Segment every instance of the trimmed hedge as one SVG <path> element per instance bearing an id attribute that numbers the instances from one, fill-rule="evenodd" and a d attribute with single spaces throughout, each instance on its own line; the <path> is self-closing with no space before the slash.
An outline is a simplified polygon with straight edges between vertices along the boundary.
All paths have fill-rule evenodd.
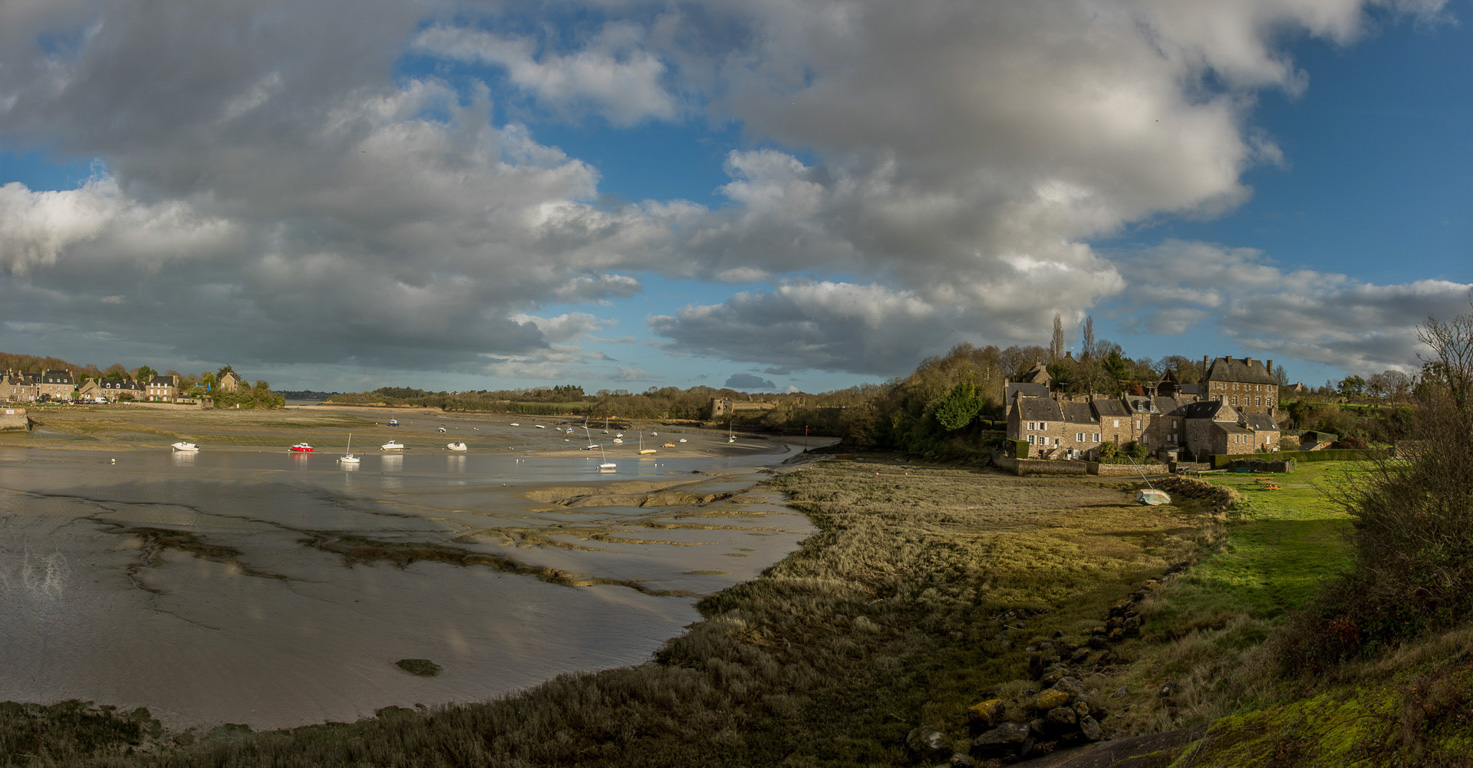
<path id="1" fill-rule="evenodd" d="M 1012 451 L 1012 457 L 1018 459 L 1025 459 L 1029 457 L 1029 446 L 1026 441 L 1013 439 L 1005 442 L 1011 443 Z"/>
<path id="2" fill-rule="evenodd" d="M 1236 461 L 1254 460 L 1277 461 L 1289 459 L 1306 462 L 1327 461 L 1352 461 L 1384 458 L 1388 453 L 1383 449 L 1362 450 L 1358 449 L 1327 449 L 1318 451 L 1283 451 L 1272 453 L 1240 454 L 1219 454 L 1211 456 L 1211 464 L 1214 469 L 1221 469 Z"/>

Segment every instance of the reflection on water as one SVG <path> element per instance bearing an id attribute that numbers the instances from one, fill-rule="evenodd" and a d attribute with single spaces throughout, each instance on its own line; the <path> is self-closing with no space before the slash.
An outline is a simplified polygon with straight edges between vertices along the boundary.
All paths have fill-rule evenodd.
<path id="1" fill-rule="evenodd" d="M 0 521 L 0 668 L 26 673 L 0 675 L 0 701 L 51 701 L 76 697 L 125 707 L 146 706 L 172 727 L 238 722 L 273 728 L 363 717 L 384 706 L 478 700 L 537 684 L 565 672 L 637 664 L 698 617 L 691 597 L 651 595 L 629 586 L 707 594 L 753 576 L 791 550 L 809 529 L 801 519 L 780 510 L 762 518 L 754 505 L 721 513 L 720 525 L 687 517 L 688 508 L 553 508 L 523 496 L 530 489 L 562 485 L 597 486 L 636 478 L 701 482 L 703 491 L 751 485 L 753 473 L 722 479 L 690 474 L 777 461 L 778 456 L 619 462 L 619 474 L 599 476 L 599 457 L 553 458 L 474 453 L 442 456 L 437 452 L 364 456 L 365 471 L 326 455 L 282 458 L 278 450 L 61 452 L 0 449 Z M 575 589 L 491 569 L 421 561 L 349 560 L 313 545 L 354 539 L 383 545 L 451 547 L 619 583 Z M 406 675 L 392 664 L 402 658 L 430 658 L 446 670 L 433 680 Z M 186 532 L 218 558 L 162 547 L 159 530 Z"/>

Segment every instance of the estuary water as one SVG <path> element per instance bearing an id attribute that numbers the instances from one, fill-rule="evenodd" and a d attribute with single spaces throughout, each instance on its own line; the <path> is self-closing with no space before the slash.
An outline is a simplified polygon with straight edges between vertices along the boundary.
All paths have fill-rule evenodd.
<path id="1" fill-rule="evenodd" d="M 512 452 L 456 454 L 447 452 L 369 453 L 355 470 L 336 463 L 334 454 L 222 449 L 189 454 L 161 450 L 0 450 L 0 700 L 42 702 L 79 698 L 126 708 L 144 706 L 171 728 L 239 722 L 260 729 L 362 718 L 380 708 L 482 700 L 537 684 L 562 673 L 640 663 L 697 618 L 696 599 L 753 577 L 791 551 L 812 528 L 773 495 L 747 491 L 792 450 L 777 443 L 737 455 L 621 459 L 617 475 L 597 474 L 597 455 L 553 458 Z M 580 494 L 619 491 L 617 502 L 562 506 L 528 498 L 529 491 L 582 485 Z M 668 506 L 636 506 L 640 491 L 668 485 L 690 497 Z M 427 659 L 442 668 L 436 677 L 416 677 L 395 664 L 402 659 Z M 701 504 L 695 497 L 743 493 Z"/>

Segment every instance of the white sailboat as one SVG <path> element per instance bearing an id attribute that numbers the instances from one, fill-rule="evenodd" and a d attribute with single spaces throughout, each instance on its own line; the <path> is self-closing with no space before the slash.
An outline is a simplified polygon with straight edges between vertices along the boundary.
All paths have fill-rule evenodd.
<path id="1" fill-rule="evenodd" d="M 730 419 L 728 424 L 729 428 L 728 443 L 734 443 L 735 439 L 734 434 L 732 430 L 732 423 Z"/>
<path id="2" fill-rule="evenodd" d="M 338 463 L 355 465 L 361 463 L 361 459 L 351 453 L 351 433 L 349 433 L 347 447 L 345 454 L 337 459 Z"/>
<path id="3" fill-rule="evenodd" d="M 608 461 L 601 446 L 600 451 L 602 463 L 599 464 L 599 473 L 612 473 L 616 471 L 617 465 L 613 462 Z"/>
<path id="4" fill-rule="evenodd" d="M 656 449 L 647 449 L 643 448 L 643 434 L 641 431 L 640 436 L 640 444 L 639 455 L 648 455 L 657 453 Z"/>

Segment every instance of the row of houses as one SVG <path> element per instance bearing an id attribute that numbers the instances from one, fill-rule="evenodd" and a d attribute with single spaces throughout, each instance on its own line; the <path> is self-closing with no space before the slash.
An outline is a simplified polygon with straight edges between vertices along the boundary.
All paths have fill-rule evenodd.
<path id="1" fill-rule="evenodd" d="M 1208 373 L 1200 383 L 1182 385 L 1168 371 L 1148 395 L 1069 398 L 1052 388 L 1045 366 L 1035 366 L 1022 381 L 1007 383 L 1008 438 L 1027 442 L 1029 457 L 1049 459 L 1097 459 L 1106 442 L 1122 447 L 1135 442 L 1164 462 L 1217 454 L 1242 454 L 1278 451 L 1281 437 L 1278 425 L 1278 385 L 1272 374 L 1272 361 L 1256 361 L 1251 358 L 1222 357 L 1203 364 Z"/>
<path id="2" fill-rule="evenodd" d="M 180 397 L 180 376 L 172 374 L 157 374 L 145 381 L 128 378 L 114 379 L 87 378 L 79 387 L 71 370 L 48 370 L 41 373 L 6 372 L 0 375 L 0 400 L 18 403 L 83 401 L 88 402 L 119 402 L 123 401 L 176 402 Z M 224 391 L 237 391 L 241 382 L 240 377 L 231 370 L 220 376 L 217 386 Z"/>

